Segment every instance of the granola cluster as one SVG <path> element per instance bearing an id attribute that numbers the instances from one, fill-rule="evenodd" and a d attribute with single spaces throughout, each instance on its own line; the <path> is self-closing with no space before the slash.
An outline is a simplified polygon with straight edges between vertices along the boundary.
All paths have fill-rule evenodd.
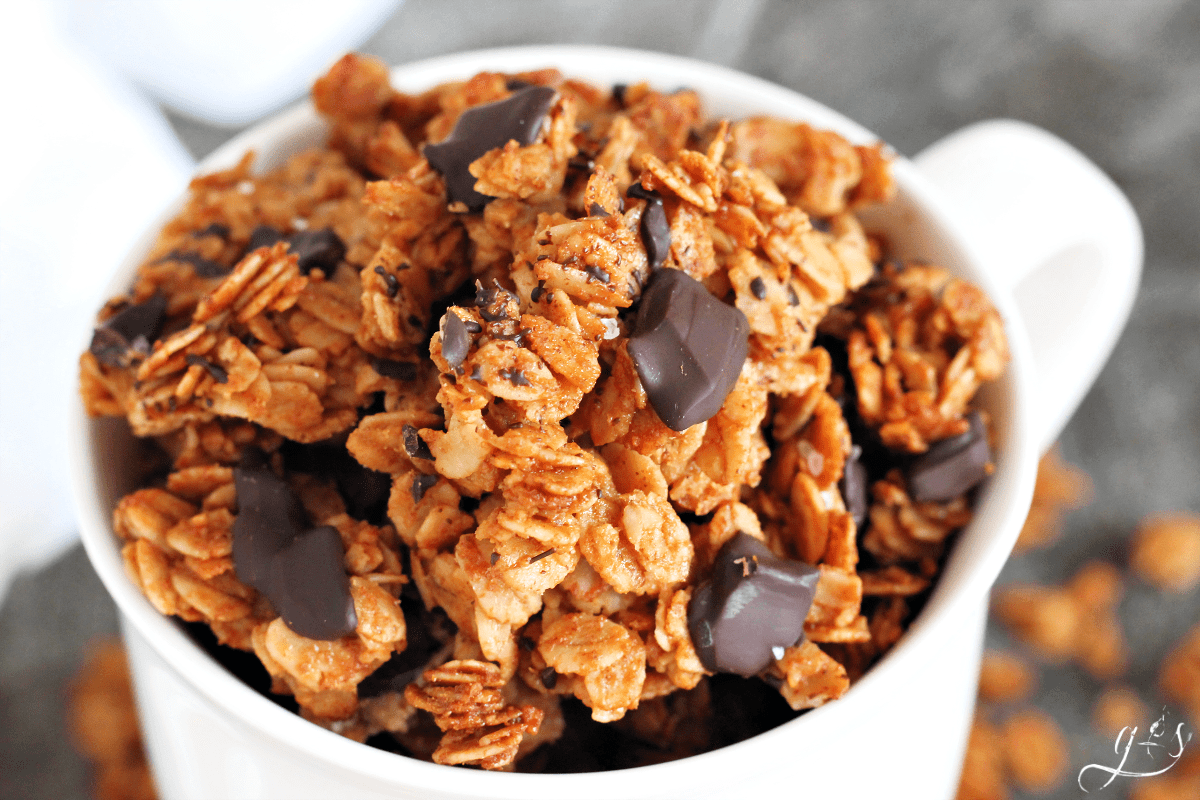
<path id="1" fill-rule="evenodd" d="M 981 291 L 936 266 L 892 261 L 885 240 L 864 230 L 853 211 L 893 194 L 885 151 L 781 119 L 708 122 L 694 91 L 658 92 L 647 85 L 595 87 L 547 70 L 516 75 L 485 73 L 414 96 L 392 90 L 383 64 L 350 54 L 314 85 L 313 99 L 331 129 L 327 148 L 297 154 L 273 172 L 254 173 L 252 161 L 194 180 L 184 210 L 163 229 L 126 295 L 109 301 L 81 367 L 82 394 L 91 415 L 119 415 L 166 455 L 141 488 L 120 501 L 113 516 L 129 574 L 159 611 L 210 627 L 220 644 L 255 653 L 278 693 L 292 695 L 304 717 L 349 736 L 440 762 L 507 770 L 538 745 L 571 740 L 580 701 L 593 722 L 614 723 L 642 748 L 632 764 L 719 747 L 725 670 L 747 675 L 793 712 L 834 700 L 900 637 L 937 575 L 949 537 L 971 519 L 970 489 L 990 472 L 987 420 L 971 403 L 977 388 L 1000 375 L 1008 356 L 999 316 Z M 787 589 L 799 639 L 753 642 L 766 658 L 731 670 L 720 648 L 740 646 L 755 618 L 727 631 L 704 614 L 746 581 Z M 311 568 L 331 549 L 342 570 Z M 285 534 L 264 525 L 273 517 L 288 519 Z"/>

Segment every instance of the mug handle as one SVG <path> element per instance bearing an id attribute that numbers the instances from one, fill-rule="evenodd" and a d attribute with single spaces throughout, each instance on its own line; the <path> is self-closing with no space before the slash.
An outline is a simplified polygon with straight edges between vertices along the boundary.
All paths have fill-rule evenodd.
<path id="1" fill-rule="evenodd" d="M 1129 315 L 1137 291 L 1143 258 L 1142 230 L 1132 206 L 1113 181 L 1076 149 L 1047 131 L 1017 120 L 999 119 L 972 124 L 931 145 L 912 160 L 920 172 L 942 192 L 949 213 L 996 284 L 1011 294 L 1032 345 L 1034 367 L 1033 408 L 1039 453 L 1052 446 L 1108 358 Z"/>

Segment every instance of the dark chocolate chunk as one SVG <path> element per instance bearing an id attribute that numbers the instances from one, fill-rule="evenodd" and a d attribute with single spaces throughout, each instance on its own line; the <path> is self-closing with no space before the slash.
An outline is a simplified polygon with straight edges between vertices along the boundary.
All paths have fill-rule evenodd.
<path id="1" fill-rule="evenodd" d="M 227 239 L 231 232 L 230 226 L 218 222 L 214 222 L 200 230 L 196 231 L 191 234 L 193 238 L 204 238 L 208 236 L 215 236 L 222 239 Z"/>
<path id="2" fill-rule="evenodd" d="M 654 274 L 641 298 L 634 330 L 629 339 L 628 350 L 654 409 L 665 424 L 673 430 L 682 431 L 715 415 L 738 379 L 748 351 L 749 322 L 741 311 L 718 300 L 700 283 L 680 270 L 664 269 Z"/>
<path id="3" fill-rule="evenodd" d="M 611 216 L 602 206 L 597 203 L 592 203 L 589 208 L 588 212 L 589 216 L 603 218 Z"/>
<path id="4" fill-rule="evenodd" d="M 982 481 L 989 474 L 991 458 L 986 429 L 978 412 L 974 411 L 968 415 L 969 429 L 963 433 L 934 443 L 925 453 L 913 460 L 906 470 L 907 485 L 911 497 L 918 502 L 946 502 L 961 495 Z"/>
<path id="5" fill-rule="evenodd" d="M 568 160 L 567 168 L 568 172 L 579 172 L 590 173 L 595 170 L 595 163 L 593 159 L 582 153 L 579 153 Z"/>
<path id="6" fill-rule="evenodd" d="M 99 327 L 95 329 L 89 350 L 99 361 L 110 366 L 121 367 L 127 366 L 131 349 L 147 355 L 150 351 L 150 345 L 158 338 L 165 320 L 167 300 L 164 294 L 157 292 L 145 301 L 128 306 L 108 319 Z"/>
<path id="7" fill-rule="evenodd" d="M 796 644 L 803 636 L 803 625 L 812 602 L 820 573 L 818 569 L 803 562 L 777 557 L 762 542 L 740 531 L 721 548 L 716 558 L 711 579 L 696 587 L 688 608 L 688 626 L 697 654 L 706 668 L 715 672 L 729 672 L 748 677 L 758 673 L 781 655 L 782 649 Z"/>
<path id="8" fill-rule="evenodd" d="M 628 89 L 628 85 L 623 83 L 615 83 L 612 88 L 612 95 L 618 106 L 624 107 L 625 99 L 625 95 Z"/>
<path id="9" fill-rule="evenodd" d="M 529 86 L 518 90 L 506 99 L 468 109 L 462 113 L 450 135 L 441 143 L 424 145 L 423 153 L 429 164 L 444 177 L 449 202 L 462 202 L 472 212 L 478 211 L 493 198 L 474 190 L 476 179 L 468 170 L 469 165 L 489 151 L 515 139 L 520 146 L 530 145 L 536 140 L 546 115 L 554 104 L 558 93 L 551 87 Z"/>
<path id="10" fill-rule="evenodd" d="M 787 293 L 789 305 L 796 306 L 799 304 L 799 299 L 797 294 L 793 285 L 789 282 L 787 289 Z"/>
<path id="11" fill-rule="evenodd" d="M 517 78 L 507 78 L 505 84 L 505 88 L 510 91 L 515 91 L 534 85 L 525 80 Z"/>
<path id="12" fill-rule="evenodd" d="M 454 311 L 448 311 L 444 318 L 441 347 L 443 358 L 453 367 L 461 366 L 465 360 L 471 346 L 471 334 L 463 320 Z"/>
<path id="13" fill-rule="evenodd" d="M 331 275 L 346 253 L 345 245 L 335 232 L 329 229 L 297 231 L 286 238 L 290 251 L 298 255 L 298 266 L 301 273 L 307 275 L 312 269 L 319 268 L 327 275 Z"/>
<path id="14" fill-rule="evenodd" d="M 265 225 L 260 225 L 255 227 L 251 234 L 247 247 L 247 253 L 263 247 L 269 247 L 282 240 L 284 237 L 281 231 L 273 227 Z"/>
<path id="15" fill-rule="evenodd" d="M 419 473 L 414 476 L 411 488 L 411 494 L 415 503 L 420 503 L 426 492 L 435 485 L 439 479 L 437 475 L 428 475 Z"/>
<path id="16" fill-rule="evenodd" d="M 828 218 L 810 217 L 810 221 L 813 229 L 823 233 L 831 233 L 831 224 Z"/>
<path id="17" fill-rule="evenodd" d="M 640 232 L 650 265 L 652 270 L 658 270 L 664 262 L 670 250 L 670 227 L 666 217 L 661 196 L 656 192 L 646 190 L 641 183 L 631 184 L 627 192 L 628 196 L 646 200 L 647 204 L 642 213 L 640 224 Z"/>
<path id="18" fill-rule="evenodd" d="M 767 291 L 765 283 L 761 277 L 754 277 L 748 286 L 755 297 L 760 300 L 764 300 L 766 296 Z"/>
<path id="19" fill-rule="evenodd" d="M 199 355 L 191 354 L 185 354 L 185 362 L 190 366 L 200 366 L 206 370 L 215 382 L 223 384 L 228 382 L 228 374 L 226 370 Z"/>
<path id="20" fill-rule="evenodd" d="M 584 270 L 591 280 L 592 279 L 603 284 L 608 284 L 610 280 L 610 276 L 607 271 L 597 265 L 589 265 Z"/>
<path id="21" fill-rule="evenodd" d="M 274 595 L 268 596 L 288 627 L 299 635 L 312 639 L 331 640 L 353 633 L 357 623 L 356 613 L 349 591 L 349 580 L 343 565 L 345 553 L 339 532 L 331 526 L 319 526 L 304 531 L 276 554 L 273 565 L 276 572 Z"/>
<path id="22" fill-rule="evenodd" d="M 868 485 L 869 481 L 868 470 L 861 460 L 862 448 L 857 445 L 852 445 L 850 453 L 844 464 L 843 474 L 839 482 L 839 487 L 847 509 L 853 518 L 857 528 L 861 529 L 866 519 L 868 508 Z"/>
<path id="23" fill-rule="evenodd" d="M 417 429 L 412 424 L 405 424 L 402 428 L 402 437 L 405 450 L 410 457 L 428 460 L 433 460 L 434 456 L 429 449 L 427 443 L 420 437 Z"/>
<path id="24" fill-rule="evenodd" d="M 293 631 L 309 638 L 330 640 L 353 633 L 357 622 L 347 576 L 343 567 L 344 551 L 338 531 L 326 526 L 312 527 L 299 499 L 287 483 L 268 469 L 242 465 L 234 470 L 238 509 L 233 525 L 233 560 L 237 577 L 265 595 Z"/>
<path id="25" fill-rule="evenodd" d="M 499 371 L 499 375 L 514 385 L 521 386 L 529 386 L 530 382 L 526 377 L 522 370 L 514 368 L 506 368 Z"/>
<path id="26" fill-rule="evenodd" d="M 372 356 L 370 363 L 373 369 L 381 376 L 408 382 L 416 380 L 418 374 L 417 363 L 387 359 Z"/>
<path id="27" fill-rule="evenodd" d="M 173 250 L 165 256 L 159 259 L 157 263 L 173 261 L 189 264 L 193 267 L 194 272 L 198 277 L 207 278 L 221 277 L 229 273 L 231 268 L 218 262 L 205 258 L 198 253 L 187 251 Z"/>
<path id="28" fill-rule="evenodd" d="M 385 270 L 382 266 L 376 266 L 374 270 L 376 274 L 380 275 L 383 279 L 385 283 L 385 292 L 389 298 L 393 298 L 397 296 L 400 286 L 398 279 L 393 275 Z"/>
<path id="29" fill-rule="evenodd" d="M 551 667 L 546 667 L 541 671 L 540 676 L 541 681 L 544 687 L 549 690 L 553 690 L 557 683 L 557 672 Z"/>

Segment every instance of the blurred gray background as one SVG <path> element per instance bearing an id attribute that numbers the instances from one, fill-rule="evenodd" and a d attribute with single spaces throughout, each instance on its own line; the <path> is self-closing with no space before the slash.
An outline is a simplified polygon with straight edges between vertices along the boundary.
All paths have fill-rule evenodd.
<path id="1" fill-rule="evenodd" d="M 639 0 L 632 2 L 408 0 L 362 49 L 394 64 L 465 49 L 532 43 L 599 43 L 663 51 L 718 62 L 800 91 L 864 124 L 902 153 L 911 155 L 970 121 L 1012 116 L 1045 127 L 1075 145 L 1103 168 L 1130 197 L 1145 229 L 1146 257 L 1143 284 L 1130 322 L 1110 362 L 1061 438 L 1063 455 L 1090 473 L 1097 487 L 1092 505 L 1071 515 L 1059 543 L 1010 561 L 1000 581 L 1062 582 L 1091 557 L 1124 564 L 1127 539 L 1142 516 L 1155 511 L 1200 510 L 1200 335 L 1200 224 L 1200 3 L 1183 0 L 1057 0 L 1053 2 L 830 0 L 819 2 L 772 0 Z M 79 546 L 46 568 L 18 578 L 0 610 L 0 798 L 88 798 L 88 768 L 69 746 L 63 718 L 65 686 L 78 667 L 88 640 L 116 632 L 115 612 Z M 1152 710 L 1165 704 L 1155 687 L 1158 662 L 1200 615 L 1200 592 L 1167 597 L 1130 578 L 1120 612 L 1133 656 L 1128 679 Z M 1067 781 L 1051 798 L 1080 798 L 1074 777 L 1084 764 L 1111 758 L 1113 743 L 1090 730 L 1089 715 L 1101 686 L 1079 669 L 1041 668 L 1041 688 L 1035 699 L 1072 737 L 1072 762 Z M 191 153 L 199 159 L 236 132 L 173 116 L 170 120 Z M 1126 778 L 1089 797 L 1123 798 L 1133 784 Z M 993 625 L 988 643 L 1008 647 L 1011 641 Z"/>

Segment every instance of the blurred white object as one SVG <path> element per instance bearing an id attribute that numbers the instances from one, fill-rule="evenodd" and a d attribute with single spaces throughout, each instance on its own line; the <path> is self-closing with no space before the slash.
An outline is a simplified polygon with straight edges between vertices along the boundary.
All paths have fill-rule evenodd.
<path id="1" fill-rule="evenodd" d="M 163 206 L 182 191 L 194 165 L 157 108 L 136 91 L 79 52 L 57 26 L 50 0 L 0 3 L 0 76 L 4 83 L 6 122 L 0 129 L 0 151 L 6 154 L 3 178 L 0 182 L 0 601 L 14 572 L 46 563 L 75 539 L 77 528 L 71 507 L 67 476 L 64 420 L 77 375 L 78 352 L 87 342 L 87 321 L 93 318 L 95 299 L 124 255 Z"/>
<path id="2" fill-rule="evenodd" d="M 243 125 L 292 101 L 307 91 L 311 82 L 345 51 L 363 43 L 400 4 L 398 0 L 194 0 L 65 0 L 64 19 L 73 34 L 101 57 L 174 110 L 217 125 Z"/>

